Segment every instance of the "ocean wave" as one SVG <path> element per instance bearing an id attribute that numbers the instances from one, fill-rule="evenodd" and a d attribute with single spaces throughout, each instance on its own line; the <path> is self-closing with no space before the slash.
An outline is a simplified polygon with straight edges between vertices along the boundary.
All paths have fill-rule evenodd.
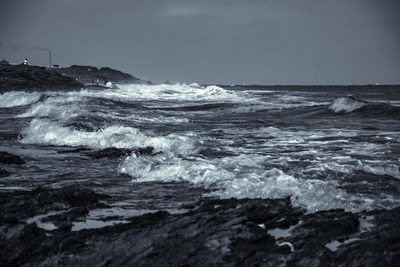
<path id="1" fill-rule="evenodd" d="M 30 93 L 22 91 L 13 91 L 11 92 L 7 92 L 3 94 L 0 95 L 0 108 L 6 108 L 11 107 L 28 105 L 36 102 L 40 100 L 41 94 L 37 92 L 32 92 Z"/>
<path id="2" fill-rule="evenodd" d="M 356 99 L 352 97 L 349 97 L 345 98 L 341 98 L 335 99 L 331 105 L 329 107 L 330 110 L 336 113 L 348 113 L 353 111 L 359 109 L 364 106 L 367 105 L 367 102 L 361 101 Z"/>
<path id="3" fill-rule="evenodd" d="M 34 117 L 50 117 L 62 119 L 67 119 L 72 117 L 77 116 L 85 110 L 84 107 L 87 101 L 83 98 L 79 96 L 69 95 L 56 95 L 52 96 L 49 96 L 43 101 L 34 104 L 25 112 L 16 116 L 21 118 Z"/>
<path id="4" fill-rule="evenodd" d="M 354 160 L 349 160 L 349 162 L 345 162 L 339 163 L 334 161 L 328 162 L 320 163 L 316 166 L 313 166 L 304 170 L 303 173 L 311 175 L 320 175 L 327 172 L 332 171 L 337 173 L 348 174 L 352 174 L 356 171 L 362 171 L 366 173 L 382 176 L 386 175 L 395 178 L 400 179 L 399 165 L 393 163 L 387 162 L 372 162 L 357 160 L 355 163 Z"/>
<path id="5" fill-rule="evenodd" d="M 189 138 L 185 136 L 181 136 L 173 134 L 165 136 L 150 136 L 143 133 L 138 129 L 130 127 L 118 126 L 110 126 L 100 130 L 92 132 L 77 130 L 62 125 L 48 119 L 41 119 L 35 118 L 30 122 L 29 126 L 22 131 L 21 143 L 66 146 L 82 146 L 99 149 L 112 147 L 119 148 L 132 148 L 145 147 L 149 146 L 154 147 L 155 151 L 173 151 L 184 154 L 191 152 L 193 148 Z"/>
<path id="6" fill-rule="evenodd" d="M 332 103 L 328 108 L 331 111 L 338 113 L 353 114 L 357 114 L 363 116 L 385 116 L 396 117 L 400 116 L 400 107 L 392 105 L 388 103 L 376 102 L 370 102 L 359 100 L 353 97 L 349 97 L 345 98 L 341 98 L 335 99 Z"/>
<path id="7" fill-rule="evenodd" d="M 191 104 L 183 105 L 170 106 L 160 107 L 151 107 L 160 110 L 179 111 L 206 111 L 210 110 L 219 109 L 231 108 L 235 106 L 235 104 L 231 103 L 209 103 L 207 104 L 201 104 L 195 105 Z"/>
<path id="8" fill-rule="evenodd" d="M 209 101 L 220 100 L 235 101 L 246 100 L 246 97 L 237 92 L 226 90 L 220 87 L 214 85 L 204 86 L 200 86 L 196 84 L 165 84 L 151 85 L 129 84 L 127 85 L 118 85 L 118 89 L 111 92 L 109 91 L 101 96 L 105 97 L 134 99 L 157 100 L 168 100 L 191 101 L 199 101 L 204 100 Z"/>
<path id="9" fill-rule="evenodd" d="M 207 195 L 222 198 L 276 198 L 291 197 L 293 205 L 304 208 L 311 212 L 336 208 L 343 208 L 350 211 L 357 211 L 370 208 L 371 200 L 349 194 L 331 182 L 314 179 L 298 179 L 276 168 L 266 170 L 262 167 L 265 163 L 265 158 L 261 157 L 246 155 L 235 156 L 209 160 L 203 159 L 189 160 L 164 154 L 150 157 L 138 157 L 134 155 L 128 157 L 120 164 L 119 172 L 131 175 L 133 178 L 132 182 L 179 182 L 184 181 L 212 191 Z"/>

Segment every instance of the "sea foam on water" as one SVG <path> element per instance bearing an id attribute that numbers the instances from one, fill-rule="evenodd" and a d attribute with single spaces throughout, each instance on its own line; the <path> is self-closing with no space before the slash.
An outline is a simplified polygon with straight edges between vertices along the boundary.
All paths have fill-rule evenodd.
<path id="1" fill-rule="evenodd" d="M 28 105 L 36 102 L 40 99 L 41 95 L 41 94 L 37 92 L 28 93 L 28 92 L 21 91 L 21 92 L 17 91 L 13 91 L 11 92 L 7 92 L 0 95 L 0 108 L 4 108 L 11 107 Z"/>
<path id="2" fill-rule="evenodd" d="M 345 112 L 348 113 L 358 109 L 368 104 L 365 102 L 360 101 L 352 97 L 348 97 L 346 98 L 341 98 L 335 99 L 331 105 L 330 105 L 329 109 L 337 113 L 341 112 Z"/>
<path id="3" fill-rule="evenodd" d="M 91 90 L 87 89 L 76 92 L 47 93 L 45 99 L 39 94 L 22 93 L 23 102 L 33 104 L 17 117 L 27 121 L 20 137 L 20 143 L 58 146 L 85 147 L 92 149 L 153 147 L 155 153 L 151 155 L 140 155 L 132 154 L 121 158 L 119 165 L 115 171 L 130 175 L 133 183 L 150 182 L 154 183 L 183 182 L 208 190 L 207 196 L 222 198 L 277 198 L 290 197 L 293 205 L 304 208 L 311 212 L 324 209 L 341 208 L 351 211 L 385 207 L 384 197 L 371 197 L 363 192 L 349 193 L 339 185 L 343 178 L 360 171 L 373 175 L 388 175 L 399 179 L 398 162 L 379 159 L 374 162 L 368 159 L 371 154 L 380 157 L 388 147 L 386 143 L 370 141 L 367 134 L 361 138 L 358 129 L 334 127 L 318 123 L 317 127 L 298 127 L 299 122 L 285 117 L 285 123 L 268 123 L 280 119 L 268 110 L 297 109 L 314 114 L 316 99 L 305 94 L 290 96 L 288 91 L 281 95 L 277 92 L 266 96 L 258 92 L 229 90 L 216 86 L 201 86 L 197 84 L 167 84 L 153 85 L 131 84 L 116 86 L 112 88 Z M 339 113 L 350 113 L 368 104 L 350 97 L 336 99 L 329 105 L 325 98 L 318 109 L 323 111 L 317 116 L 324 116 L 327 109 Z M 391 140 L 397 140 L 397 132 L 385 134 Z M 260 119 L 251 123 L 255 115 Z M 9 95 L 13 100 L 17 93 Z M 230 119 L 225 122 L 223 116 Z M 234 120 L 238 116 L 240 122 Z M 209 128 L 203 129 L 201 124 Z"/>

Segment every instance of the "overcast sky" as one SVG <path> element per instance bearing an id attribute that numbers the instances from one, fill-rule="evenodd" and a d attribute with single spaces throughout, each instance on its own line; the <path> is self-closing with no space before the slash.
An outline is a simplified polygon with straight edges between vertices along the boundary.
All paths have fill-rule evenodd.
<path id="1" fill-rule="evenodd" d="M 108 66 L 122 70 L 138 77 L 154 81 L 162 81 L 237 84 L 333 84 L 400 83 L 400 0 L 394 0 L 184 0 L 178 1 L 160 0 L 0 0 L 0 57 L 18 63 L 28 56 L 30 64 L 48 64 L 47 52 L 32 47 L 52 48 L 53 54 L 53 64 L 66 65 L 77 64 L 81 65 Z"/>

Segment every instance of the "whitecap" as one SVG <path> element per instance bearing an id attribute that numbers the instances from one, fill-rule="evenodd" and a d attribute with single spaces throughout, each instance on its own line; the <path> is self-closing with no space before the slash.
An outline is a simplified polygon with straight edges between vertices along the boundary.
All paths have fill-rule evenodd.
<path id="1" fill-rule="evenodd" d="M 118 126 L 116 125 L 107 127 L 98 131 L 90 132 L 76 130 L 62 125 L 48 119 L 41 119 L 35 118 L 30 123 L 28 127 L 23 130 L 20 142 L 24 143 L 65 146 L 82 146 L 99 149 L 111 147 L 122 148 L 134 148 L 151 146 L 157 151 L 168 151 L 172 150 L 178 153 L 185 153 L 192 150 L 192 145 L 189 138 L 185 136 L 180 136 L 173 134 L 165 136 L 150 136 L 143 133 L 138 129 L 132 127 Z"/>
<path id="2" fill-rule="evenodd" d="M 36 102 L 40 99 L 41 95 L 41 94 L 37 92 L 27 93 L 29 92 L 19 91 L 13 91 L 11 92 L 7 92 L 3 94 L 0 95 L 0 108 L 5 108 L 19 106 L 28 105 Z"/>
<path id="3" fill-rule="evenodd" d="M 346 98 L 341 98 L 335 99 L 331 105 L 329 107 L 330 110 L 336 113 L 344 112 L 347 113 L 351 112 L 360 108 L 366 105 L 367 105 L 367 103 L 362 101 L 360 101 L 352 97 L 348 97 Z"/>
<path id="4" fill-rule="evenodd" d="M 71 95 L 57 95 L 48 97 L 45 101 L 36 103 L 31 106 L 27 111 L 16 116 L 21 118 L 32 117 L 49 117 L 63 119 L 67 119 L 82 114 L 85 110 L 83 105 L 87 103 L 86 99 L 78 95 L 75 96 Z"/>
<path id="5" fill-rule="evenodd" d="M 290 197 L 294 206 L 305 208 L 311 212 L 336 208 L 342 208 L 352 211 L 358 211 L 370 208 L 371 203 L 358 196 L 352 196 L 343 190 L 336 187 L 333 182 L 314 179 L 299 179 L 285 173 L 281 170 L 276 168 L 264 170 L 265 158 L 260 156 L 243 155 L 210 160 L 195 158 L 189 160 L 169 154 L 163 154 L 155 157 L 137 157 L 133 155 L 124 159 L 119 168 L 119 172 L 128 174 L 133 177 L 133 182 L 147 182 L 151 181 L 162 182 L 188 182 L 196 186 L 211 190 L 213 191 L 206 195 L 221 198 L 277 198 Z"/>
<path id="6" fill-rule="evenodd" d="M 116 86 L 119 88 L 103 91 L 82 91 L 82 93 L 87 95 L 122 100 L 126 99 L 137 100 L 166 100 L 189 101 L 195 101 L 206 100 L 204 101 L 224 100 L 233 102 L 238 101 L 245 101 L 247 100 L 243 93 L 226 90 L 220 87 L 214 85 L 206 86 L 200 86 L 197 84 L 159 84 L 155 85 L 135 84 L 121 84 Z"/>

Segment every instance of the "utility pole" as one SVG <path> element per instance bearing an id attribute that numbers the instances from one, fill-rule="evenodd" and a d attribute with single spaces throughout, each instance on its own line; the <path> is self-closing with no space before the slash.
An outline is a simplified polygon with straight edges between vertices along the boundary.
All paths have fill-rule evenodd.
<path id="1" fill-rule="evenodd" d="M 49 48 L 48 52 L 49 50 L 49 66 L 50 70 L 52 66 L 51 63 L 51 58 L 52 54 L 51 56 L 51 51 Z"/>

